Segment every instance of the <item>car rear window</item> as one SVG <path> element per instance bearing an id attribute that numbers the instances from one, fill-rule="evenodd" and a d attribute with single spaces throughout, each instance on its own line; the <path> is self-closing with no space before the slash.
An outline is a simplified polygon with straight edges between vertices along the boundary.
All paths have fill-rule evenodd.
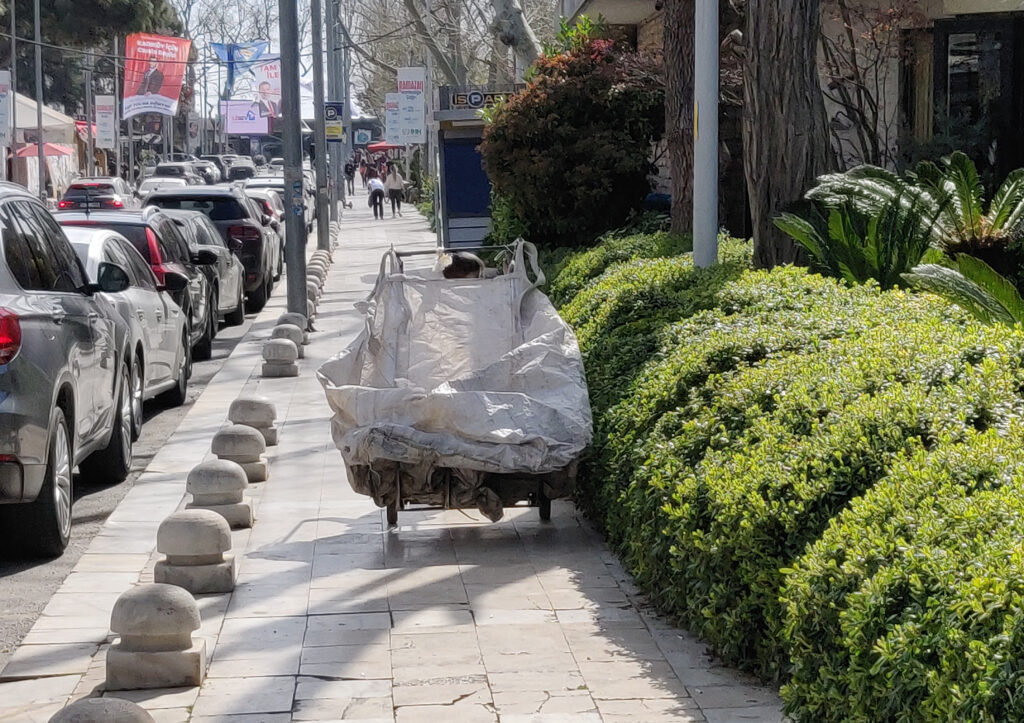
<path id="1" fill-rule="evenodd" d="M 113 194 L 117 191 L 112 184 L 92 183 L 87 184 L 80 183 L 76 184 L 72 184 L 68 189 L 65 195 L 68 197 L 73 196 L 79 196 L 83 197 L 87 195 L 104 194 Z"/>
<path id="2" fill-rule="evenodd" d="M 115 223 L 105 223 L 99 224 L 95 222 L 83 223 L 78 223 L 72 222 L 67 225 L 97 226 L 115 231 L 127 238 L 130 242 L 148 263 L 151 263 L 151 258 L 148 240 L 146 234 L 146 226 L 142 225 L 138 225 Z"/>
<path id="3" fill-rule="evenodd" d="M 175 166 L 159 166 L 154 170 L 154 175 L 158 176 L 179 177 L 184 175 L 184 171 L 181 167 Z"/>
<path id="4" fill-rule="evenodd" d="M 166 209 L 196 211 L 202 212 L 212 221 L 226 221 L 244 219 L 248 217 L 243 207 L 236 199 L 229 197 L 186 197 L 176 197 L 162 196 L 148 200 L 150 204 Z"/>

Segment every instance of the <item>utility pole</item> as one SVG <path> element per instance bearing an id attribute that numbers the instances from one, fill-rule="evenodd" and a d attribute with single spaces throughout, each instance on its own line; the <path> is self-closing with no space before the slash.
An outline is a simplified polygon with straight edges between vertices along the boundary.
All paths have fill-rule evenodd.
<path id="1" fill-rule="evenodd" d="M 86 60 L 88 68 L 84 73 L 85 89 L 87 144 L 87 175 L 91 177 L 96 175 L 95 170 L 95 145 L 93 131 L 94 107 L 92 75 L 93 77 L 93 57 L 90 51 L 86 56 Z"/>
<path id="2" fill-rule="evenodd" d="M 327 4 L 326 16 L 327 58 L 328 85 L 327 94 L 333 100 L 337 98 L 338 79 L 338 17 L 339 11 L 338 0 L 326 0 Z M 344 198 L 345 190 L 345 179 L 339 171 L 339 155 L 342 151 L 342 144 L 335 142 L 330 145 L 330 153 L 329 160 L 330 166 L 329 175 L 331 180 L 329 184 L 329 218 L 332 223 L 339 219 L 338 209 L 339 200 Z"/>
<path id="3" fill-rule="evenodd" d="M 7 4 L 10 14 L 10 83 L 11 105 L 10 111 L 11 129 L 11 158 L 10 171 L 8 175 L 6 159 L 4 163 L 4 178 L 13 182 L 14 160 L 18 149 L 17 134 L 17 67 L 16 16 L 16 0 L 9 0 Z"/>
<path id="4" fill-rule="evenodd" d="M 693 236 L 694 262 L 697 267 L 709 267 L 717 262 L 719 159 L 719 0 L 696 0 L 694 48 L 695 64 L 694 103 L 694 151 Z"/>
<path id="5" fill-rule="evenodd" d="M 306 235 L 303 199 L 302 154 L 301 141 L 301 111 L 299 89 L 299 44 L 296 0 L 279 0 L 280 27 L 279 31 L 282 80 L 282 108 L 284 167 L 284 198 L 286 213 L 287 308 L 289 312 L 307 314 L 305 257 Z"/>
<path id="6" fill-rule="evenodd" d="M 120 79 L 119 38 L 116 34 L 113 39 L 114 87 L 114 119 L 116 158 L 116 171 L 115 175 L 120 176 L 122 167 L 121 124 L 120 89 Z"/>
<path id="7" fill-rule="evenodd" d="M 422 173 L 428 177 L 432 176 L 434 139 L 433 134 L 433 100 L 434 94 L 433 71 L 433 58 L 428 48 L 424 47 L 426 72 L 425 85 L 426 115 L 425 123 L 427 132 L 426 145 L 426 153 L 422 163 Z M 431 0 L 425 0 L 427 20 L 432 17 L 432 9 Z M 436 206 L 436 190 L 435 192 L 435 208 Z"/>
<path id="8" fill-rule="evenodd" d="M 314 99 L 314 132 L 316 197 L 317 249 L 330 250 L 331 246 L 327 186 L 327 147 L 325 130 L 324 63 L 322 33 L 323 29 L 322 12 L 322 0 L 311 0 L 312 20 L 312 50 L 313 60 L 312 64 Z"/>
<path id="9" fill-rule="evenodd" d="M 45 181 L 46 175 L 46 168 L 44 150 L 43 125 L 43 84 L 40 19 L 40 0 L 34 0 L 34 22 L 36 101 L 36 119 L 38 135 L 37 142 L 37 152 L 39 193 L 40 199 L 46 199 Z"/>

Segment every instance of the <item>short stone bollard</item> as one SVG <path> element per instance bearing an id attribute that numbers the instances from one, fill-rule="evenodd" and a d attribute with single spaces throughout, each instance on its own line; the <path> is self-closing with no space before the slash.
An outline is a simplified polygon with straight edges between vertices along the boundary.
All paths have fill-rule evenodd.
<path id="1" fill-rule="evenodd" d="M 288 312 L 281 315 L 277 321 L 277 325 L 288 324 L 293 324 L 303 330 L 304 335 L 302 344 L 309 344 L 308 323 L 307 318 L 301 314 L 293 312 Z"/>
<path id="2" fill-rule="evenodd" d="M 263 377 L 293 377 L 298 376 L 298 346 L 288 339 L 277 338 L 266 341 L 262 351 L 264 361 L 261 371 Z"/>
<path id="3" fill-rule="evenodd" d="M 220 515 L 213 511 L 204 509 L 188 509 L 170 514 L 160 525 L 157 534 L 157 550 L 166 556 L 165 560 L 157 561 L 154 570 L 154 582 L 176 585 L 195 595 L 231 592 L 234 588 L 236 568 L 233 556 L 223 554 L 231 550 L 231 534 L 228 522 Z"/>
<path id="4" fill-rule="evenodd" d="M 326 250 L 322 249 L 316 249 L 311 255 L 311 260 L 316 259 L 322 259 L 330 263 L 332 259 L 330 252 Z"/>
<path id="5" fill-rule="evenodd" d="M 193 501 L 186 505 L 186 509 L 204 509 L 220 514 L 232 529 L 251 528 L 253 523 L 253 515 L 251 506 L 244 496 L 248 481 L 245 471 L 238 463 L 227 460 L 216 459 L 200 463 L 189 472 L 186 483 L 186 491 L 192 495 Z"/>
<path id="6" fill-rule="evenodd" d="M 206 643 L 201 637 L 193 641 L 192 632 L 200 628 L 201 620 L 197 604 L 189 592 L 175 585 L 153 583 L 134 586 L 120 596 L 114 605 L 111 616 L 111 628 L 121 639 L 109 648 L 106 657 L 106 689 L 113 690 L 148 689 L 200 686 L 203 682 L 206 666 Z"/>
<path id="7" fill-rule="evenodd" d="M 306 315 L 307 319 L 311 322 L 315 320 L 316 314 L 316 306 L 314 302 L 307 299 L 307 311 Z"/>
<path id="8" fill-rule="evenodd" d="M 272 330 L 271 339 L 287 339 L 291 341 L 296 345 L 299 359 L 304 358 L 304 351 L 302 346 L 304 332 L 297 326 L 290 324 L 280 324 Z"/>
<path id="9" fill-rule="evenodd" d="M 319 300 L 320 294 L 320 290 L 318 284 L 314 281 L 307 281 L 306 286 L 307 301 L 315 303 Z"/>
<path id="10" fill-rule="evenodd" d="M 155 723 L 155 719 L 143 708 L 134 702 L 122 699 L 110 697 L 101 698 L 84 698 L 70 704 L 56 713 L 49 719 L 49 723 Z"/>
<path id="11" fill-rule="evenodd" d="M 323 274 L 319 273 L 318 268 L 314 267 L 313 269 L 307 269 L 307 283 L 313 283 L 317 285 L 318 290 L 323 288 L 324 280 Z"/>
<path id="12" fill-rule="evenodd" d="M 211 450 L 220 459 L 234 462 L 240 465 L 245 473 L 249 483 L 263 482 L 269 478 L 269 467 L 265 454 L 266 446 L 263 436 L 256 429 L 243 425 L 233 424 L 220 430 L 214 437 L 211 444 Z"/>
<path id="13" fill-rule="evenodd" d="M 261 433 L 267 446 L 275 446 L 278 442 L 278 431 L 274 424 L 276 417 L 276 408 L 272 401 L 263 395 L 242 395 L 231 403 L 228 412 L 228 419 L 233 423 L 252 427 Z M 292 328 L 289 332 L 290 336 L 281 336 L 273 333 L 273 338 L 290 338 L 295 341 L 293 337 L 297 335 L 301 338 L 301 330 L 291 325 L 282 325 Z M 300 347 L 298 356 L 302 357 L 302 351 Z M 275 328 L 275 333 L 280 326 Z"/>

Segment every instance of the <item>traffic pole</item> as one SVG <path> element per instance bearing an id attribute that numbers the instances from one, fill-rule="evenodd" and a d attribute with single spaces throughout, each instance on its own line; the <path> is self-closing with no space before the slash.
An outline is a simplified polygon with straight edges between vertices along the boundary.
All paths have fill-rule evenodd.
<path id="1" fill-rule="evenodd" d="M 41 43 L 40 8 L 40 0 L 34 0 L 35 80 L 36 88 L 35 97 L 36 101 L 37 149 L 39 196 L 43 200 L 47 199 L 45 187 L 46 169 L 44 149 L 43 126 L 43 83 Z"/>
<path id="2" fill-rule="evenodd" d="M 322 34 L 323 30 L 322 11 L 322 0 L 311 0 L 313 73 L 314 107 L 314 132 L 316 196 L 317 249 L 330 251 L 331 246 L 327 173 L 327 148 L 325 128 L 324 63 Z"/>
<path id="3" fill-rule="evenodd" d="M 693 253 L 696 267 L 709 267 L 717 262 L 719 159 L 719 0 L 696 0 L 694 48 L 695 53 L 694 116 Z"/>
<path id="4" fill-rule="evenodd" d="M 301 136 L 301 111 L 299 89 L 299 42 L 296 0 L 279 0 L 282 89 L 282 136 L 285 166 L 284 171 L 284 198 L 286 210 L 286 235 L 287 293 L 288 311 L 307 315 L 307 302 L 305 259 L 306 236 L 304 211 Z"/>
<path id="5" fill-rule="evenodd" d="M 327 0 L 326 20 L 328 89 L 326 94 L 333 100 L 337 99 L 338 71 L 337 55 L 339 51 L 337 38 L 338 10 L 337 0 Z M 341 172 L 342 164 L 340 155 L 343 151 L 343 144 L 334 141 L 330 145 L 329 166 L 329 174 L 331 181 L 329 185 L 329 216 L 331 223 L 339 220 L 338 207 L 339 200 L 344 199 L 346 180 Z"/>

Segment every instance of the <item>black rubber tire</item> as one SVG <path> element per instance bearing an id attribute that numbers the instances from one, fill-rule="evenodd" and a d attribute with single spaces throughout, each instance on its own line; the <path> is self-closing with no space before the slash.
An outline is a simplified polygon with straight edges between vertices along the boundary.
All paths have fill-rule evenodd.
<path id="1" fill-rule="evenodd" d="M 240 285 L 236 309 L 225 316 L 225 323 L 229 326 L 238 326 L 243 324 L 245 320 L 245 310 L 243 293 Z"/>
<path id="2" fill-rule="evenodd" d="M 279 248 L 278 260 L 274 276 L 274 280 L 275 282 L 281 279 L 283 273 L 284 267 L 284 248 L 282 244 Z"/>
<path id="3" fill-rule="evenodd" d="M 209 307 L 212 321 L 211 327 L 212 331 L 212 338 L 214 341 L 217 337 L 219 332 L 219 321 L 220 317 L 219 312 L 219 290 L 215 287 L 213 291 Z"/>
<path id="4" fill-rule="evenodd" d="M 131 376 L 131 386 L 133 398 L 132 403 L 132 442 L 137 441 L 141 435 L 143 424 L 143 401 L 142 397 L 144 393 L 145 383 L 145 371 L 144 366 L 140 358 L 136 357 L 133 362 Z M 134 406 L 137 400 L 139 407 Z M 135 399 L 137 393 L 139 399 Z"/>
<path id="5" fill-rule="evenodd" d="M 74 452 L 70 428 L 62 409 L 56 407 L 49 436 L 46 471 L 43 486 L 36 500 L 30 504 L 5 506 L 3 520 L 8 544 L 28 556 L 53 558 L 61 555 L 69 544 L 73 503 L 73 486 Z M 58 429 L 62 430 L 67 452 L 66 478 L 67 496 L 56 494 L 58 470 L 56 460 Z M 63 505 L 67 516 L 63 521 L 57 505 Z"/>
<path id="6" fill-rule="evenodd" d="M 388 527 L 393 527 L 397 526 L 398 521 L 399 505 L 397 500 L 388 504 L 386 508 L 386 516 Z"/>
<path id="7" fill-rule="evenodd" d="M 131 470 L 132 458 L 130 387 L 131 381 L 129 368 L 126 363 L 122 368 L 120 390 L 116 402 L 116 409 L 109 441 L 106 447 L 95 452 L 81 462 L 79 468 L 84 478 L 93 483 L 102 484 L 119 483 L 125 481 Z"/>
<path id="8" fill-rule="evenodd" d="M 249 294 L 246 304 L 247 310 L 251 313 L 256 313 L 262 311 L 266 304 L 269 297 L 270 290 L 269 285 L 269 279 L 264 279 L 263 283 Z"/>
<path id="9" fill-rule="evenodd" d="M 545 493 L 542 484 L 538 490 L 537 495 L 537 504 L 539 511 L 539 516 L 542 521 L 549 521 L 551 518 L 551 500 Z"/>
<path id="10" fill-rule="evenodd" d="M 182 338 L 183 352 L 183 363 L 179 370 L 178 380 L 174 387 L 161 395 L 160 399 L 166 406 L 173 407 L 181 406 L 187 399 L 187 390 L 188 380 L 191 375 L 191 346 L 189 342 L 189 333 L 185 331 Z"/>
<path id="11" fill-rule="evenodd" d="M 216 320 L 216 314 L 213 307 L 209 303 L 213 300 L 208 300 L 207 307 L 208 312 L 205 323 L 205 329 L 202 337 L 198 340 L 193 349 L 193 359 L 201 361 L 209 360 L 212 356 L 212 345 L 215 334 Z"/>

